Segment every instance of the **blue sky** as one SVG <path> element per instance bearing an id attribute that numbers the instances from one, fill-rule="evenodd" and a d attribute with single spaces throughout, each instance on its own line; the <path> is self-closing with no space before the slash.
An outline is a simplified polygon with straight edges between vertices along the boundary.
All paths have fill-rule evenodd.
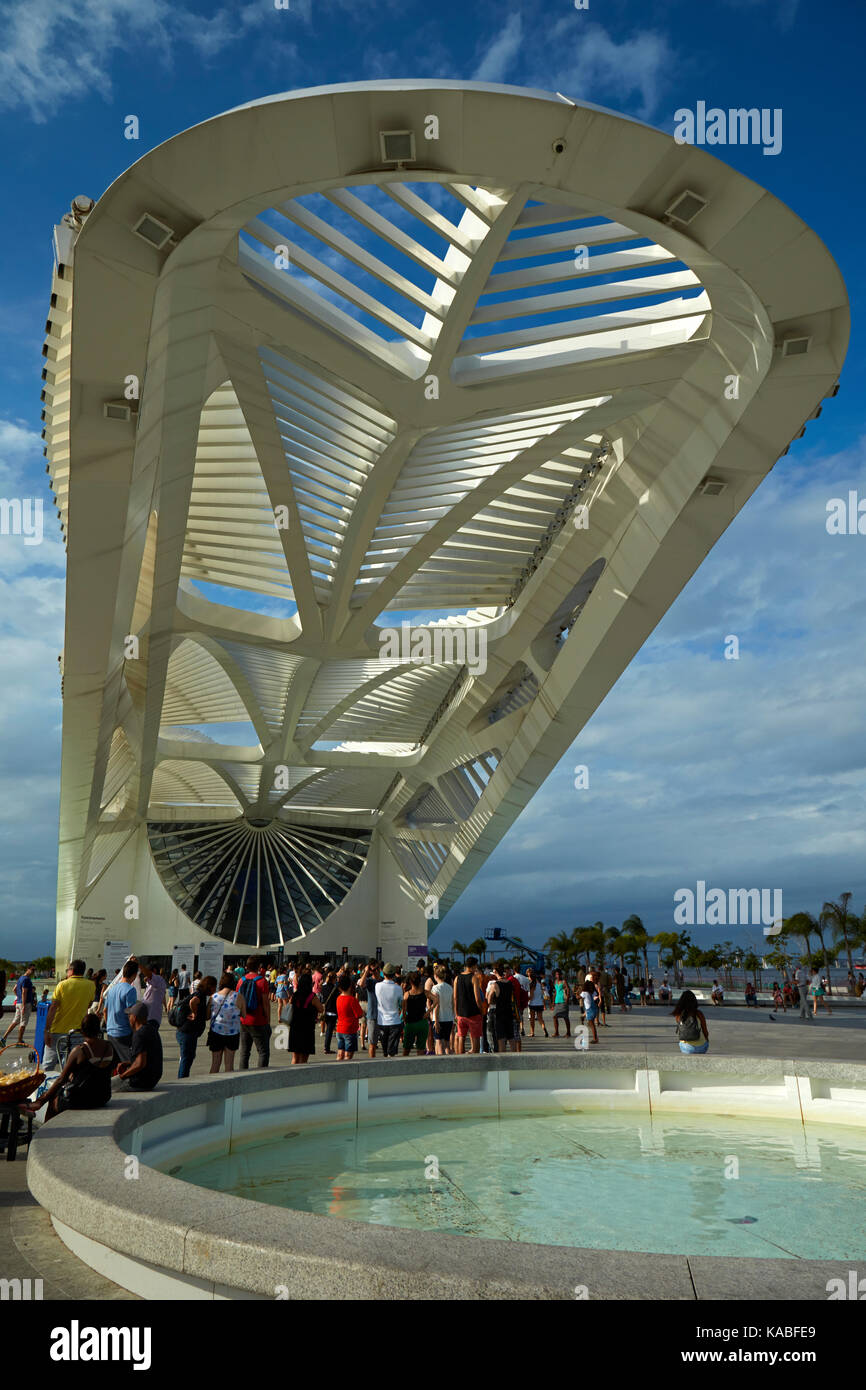
<path id="1" fill-rule="evenodd" d="M 594 0 L 579 12 L 571 0 L 426 4 L 421 0 L 291 0 L 287 11 L 266 0 L 219 6 L 161 0 L 0 0 L 0 117 L 6 196 L 2 229 L 3 290 L 0 305 L 0 496 L 43 497 L 47 531 L 40 547 L 0 535 L 0 955 L 52 950 L 61 713 L 57 658 L 62 646 L 63 552 L 52 519 L 39 438 L 39 373 L 51 267 L 50 231 L 77 193 L 96 197 L 135 159 L 188 125 L 265 94 L 326 83 L 395 77 L 473 79 L 539 87 L 605 105 L 671 131 L 677 107 L 707 105 L 782 108 L 784 145 L 776 157 L 747 146 L 715 151 L 791 205 L 823 238 L 846 276 L 855 327 L 840 394 L 775 468 L 434 937 L 440 946 L 502 924 L 533 940 L 598 919 L 615 925 L 636 910 L 655 931 L 670 928 L 673 892 L 702 878 L 715 885 L 783 887 L 786 914 L 849 889 L 859 911 L 866 902 L 864 593 L 866 536 L 830 537 L 825 530 L 826 501 L 866 487 L 864 464 L 862 299 L 862 55 L 866 19 L 859 0 L 716 0 Z M 590 788 L 575 791 L 573 769 L 580 762 L 590 767 Z M 740 637 L 740 661 L 722 659 L 728 633 Z M 124 116 L 139 117 L 141 140 L 124 140 Z M 692 931 L 705 942 L 737 933 L 709 928 Z"/>

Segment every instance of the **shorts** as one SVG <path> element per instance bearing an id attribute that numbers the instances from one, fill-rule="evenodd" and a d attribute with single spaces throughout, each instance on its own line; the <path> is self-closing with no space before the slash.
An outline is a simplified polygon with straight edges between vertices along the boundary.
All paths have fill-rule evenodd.
<path id="1" fill-rule="evenodd" d="M 424 1019 L 417 1022 L 409 1022 L 404 1024 L 403 1039 L 403 1046 L 406 1051 L 411 1051 L 414 1045 L 420 1051 L 425 1050 L 429 1031 L 428 1021 Z"/>
<path id="2" fill-rule="evenodd" d="M 519 1038 L 519 1022 L 510 1014 L 506 1019 L 498 1019 L 495 1009 L 490 1008 L 487 1018 L 491 1042 L 496 1043 L 502 1041 L 509 1042 Z"/>
<path id="3" fill-rule="evenodd" d="M 106 1035 L 106 1040 L 111 1044 L 118 1062 L 122 1064 L 129 1064 L 132 1059 L 131 1045 L 132 1041 L 132 1033 L 123 1038 L 110 1035 Z"/>
<path id="4" fill-rule="evenodd" d="M 701 1045 L 697 1045 L 683 1041 L 679 1041 L 679 1048 L 682 1053 L 691 1055 L 698 1054 L 705 1054 L 708 1050 L 709 1044 L 706 1038 Z"/>
<path id="5" fill-rule="evenodd" d="M 453 1021 L 440 1021 L 438 1025 L 434 1025 L 434 1036 L 437 1041 L 446 1043 L 450 1041 L 453 1029 Z"/>
<path id="6" fill-rule="evenodd" d="M 23 1003 L 21 1004 L 16 1004 L 14 1011 L 14 1024 L 18 1025 L 23 1028 L 28 1024 L 31 1011 L 31 1005 Z"/>
<path id="7" fill-rule="evenodd" d="M 536 1005 L 532 1004 L 529 1006 L 530 1012 L 530 1017 L 533 1018 L 542 1016 L 544 1007 L 542 1003 Z"/>
<path id="8" fill-rule="evenodd" d="M 229 1034 L 209 1033 L 207 1039 L 207 1047 L 213 1052 L 220 1052 L 224 1050 L 235 1052 L 239 1049 L 240 1034 Z"/>
<path id="9" fill-rule="evenodd" d="M 595 1021 L 598 1016 L 598 1008 L 595 1009 L 587 1010 L 585 1016 L 586 1022 L 591 1023 Z"/>
<path id="10" fill-rule="evenodd" d="M 375 1048 L 378 1044 L 379 1036 L 379 1027 L 377 1018 L 370 1018 L 368 1014 L 367 1019 L 367 1045 Z"/>
<path id="11" fill-rule="evenodd" d="M 480 1014 L 469 1018 L 461 1017 L 457 1017 L 456 1022 L 457 1037 L 464 1038 L 468 1035 L 472 1039 L 480 1039 L 482 1035 L 483 1025 L 483 1020 Z"/>
<path id="12" fill-rule="evenodd" d="M 355 1052 L 358 1047 L 358 1033 L 347 1034 L 337 1033 L 336 1038 L 338 1050 L 351 1053 Z"/>

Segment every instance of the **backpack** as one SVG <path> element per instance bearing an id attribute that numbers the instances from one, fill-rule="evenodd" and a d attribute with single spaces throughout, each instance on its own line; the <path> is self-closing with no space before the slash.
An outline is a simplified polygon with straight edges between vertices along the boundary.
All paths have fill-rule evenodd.
<path id="1" fill-rule="evenodd" d="M 513 975 L 510 979 L 515 999 L 517 1009 L 521 1012 L 526 1008 L 529 1002 L 529 994 L 520 982 L 517 976 Z"/>
<path id="2" fill-rule="evenodd" d="M 260 996 L 257 987 L 257 982 L 265 977 L 260 974 L 253 978 L 246 978 L 241 981 L 238 987 L 238 991 L 246 1006 L 243 1012 L 248 1015 L 257 1013 L 260 1003 Z"/>
<path id="3" fill-rule="evenodd" d="M 695 1043 L 701 1038 L 702 1034 L 700 1023 L 696 1016 L 689 1016 L 678 1021 L 676 1033 L 678 1040 L 690 1043 Z"/>
<path id="4" fill-rule="evenodd" d="M 170 1025 L 182 1031 L 192 1033 L 197 1037 L 201 1036 L 208 1025 L 206 1002 L 196 992 L 172 1009 L 169 1016 Z M 191 1005 L 194 998 L 199 998 L 199 1009 L 194 1021 L 191 1017 Z M 189 1026 L 192 1021 L 193 1027 Z"/>

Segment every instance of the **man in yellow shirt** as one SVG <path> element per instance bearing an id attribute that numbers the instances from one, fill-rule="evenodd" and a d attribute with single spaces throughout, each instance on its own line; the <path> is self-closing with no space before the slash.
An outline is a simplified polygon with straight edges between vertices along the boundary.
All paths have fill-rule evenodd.
<path id="1" fill-rule="evenodd" d="M 44 1065 L 59 1064 L 63 1068 L 70 1046 L 68 1035 L 80 1030 L 82 1021 L 94 998 L 95 986 L 93 980 L 85 978 L 85 961 L 75 959 L 66 967 L 66 977 L 55 988 L 53 1000 L 46 1019 Z M 75 1046 L 80 1037 L 70 1045 Z"/>

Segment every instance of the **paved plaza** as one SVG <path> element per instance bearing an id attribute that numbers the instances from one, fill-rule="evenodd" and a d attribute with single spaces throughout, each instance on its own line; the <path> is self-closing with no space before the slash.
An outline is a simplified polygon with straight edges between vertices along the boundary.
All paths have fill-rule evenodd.
<path id="1" fill-rule="evenodd" d="M 4 1278 L 42 1279 L 44 1300 L 85 1299 L 132 1299 L 136 1297 L 96 1273 L 70 1253 L 53 1231 L 48 1214 L 34 1202 L 26 1187 L 26 1150 L 21 1149 L 14 1164 L 0 1157 L 0 1269 Z M 816 1022 L 800 1020 L 798 1012 L 772 1015 L 766 1007 L 758 1010 L 728 1005 L 707 1010 L 712 1056 L 750 1056 L 788 1060 L 866 1061 L 866 1002 L 838 1002 L 831 1017 L 822 1014 Z M 607 1027 L 600 1029 L 600 1045 L 592 1053 L 599 1055 L 612 1051 L 661 1053 L 668 1047 L 677 1055 L 669 1009 L 658 1005 L 642 1009 L 636 1006 L 628 1015 L 612 1014 Z M 538 1036 L 522 1041 L 525 1052 L 567 1052 L 574 1048 L 573 1039 Z M 179 1052 L 173 1030 L 164 1024 L 162 1030 L 165 1053 L 165 1079 L 175 1079 Z M 191 1085 L 208 1075 L 209 1055 L 202 1044 L 192 1070 Z M 291 1065 L 291 1054 L 275 1047 L 271 1055 L 272 1067 Z M 316 1063 L 336 1064 L 336 1057 L 323 1055 L 321 1037 L 317 1037 Z M 418 1057 L 417 1066 L 435 1068 L 437 1059 Z M 548 1031 L 552 1033 L 551 1016 L 545 1015 Z"/>

